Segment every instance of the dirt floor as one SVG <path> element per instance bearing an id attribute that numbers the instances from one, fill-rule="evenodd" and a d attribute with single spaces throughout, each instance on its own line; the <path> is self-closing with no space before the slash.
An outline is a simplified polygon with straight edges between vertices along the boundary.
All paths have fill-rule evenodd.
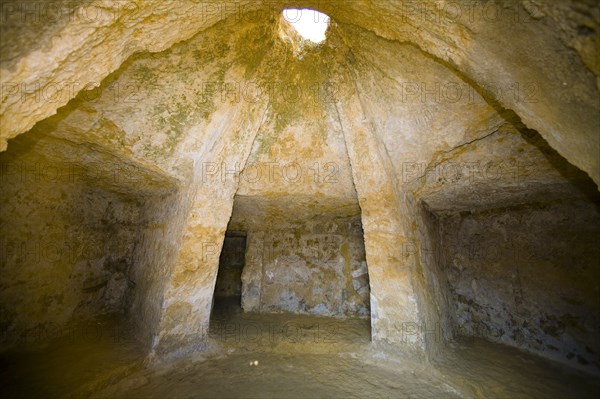
<path id="1" fill-rule="evenodd" d="M 288 314 L 245 314 L 233 303 L 215 304 L 211 326 L 200 339 L 206 340 L 209 351 L 167 363 L 148 363 L 141 346 L 129 337 L 126 326 L 111 318 L 73 327 L 66 336 L 53 340 L 52 344 L 2 354 L 0 358 L 0 375 L 3 397 L 37 397 L 156 398 L 385 398 L 596 398 L 600 393 L 600 383 L 596 378 L 508 347 L 479 340 L 461 340 L 450 344 L 439 360 L 431 364 L 377 348 L 371 345 L 369 320 L 360 319 L 341 320 Z"/>

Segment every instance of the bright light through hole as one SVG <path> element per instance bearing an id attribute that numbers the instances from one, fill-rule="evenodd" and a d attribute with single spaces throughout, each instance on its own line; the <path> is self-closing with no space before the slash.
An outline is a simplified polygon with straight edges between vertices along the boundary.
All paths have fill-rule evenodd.
<path id="1" fill-rule="evenodd" d="M 284 9 L 283 14 L 284 18 L 289 22 L 304 39 L 309 40 L 315 43 L 319 43 L 325 40 L 325 33 L 329 24 L 329 18 L 327 15 L 311 9 Z"/>

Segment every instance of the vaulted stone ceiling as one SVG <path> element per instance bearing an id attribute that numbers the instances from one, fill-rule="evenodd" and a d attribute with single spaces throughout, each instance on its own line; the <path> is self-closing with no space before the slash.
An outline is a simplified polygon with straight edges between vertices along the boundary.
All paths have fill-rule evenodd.
<path id="1" fill-rule="evenodd" d="M 597 36 L 592 33 L 599 14 L 594 1 L 564 1 L 552 4 L 527 0 L 522 2 L 500 1 L 491 3 L 451 2 L 350 1 L 341 6 L 334 1 L 294 2 L 293 6 L 312 8 L 325 12 L 338 24 L 349 47 L 358 42 L 356 34 L 372 32 L 377 43 L 392 41 L 412 44 L 458 73 L 461 78 L 483 93 L 496 108 L 513 110 L 529 128 L 537 130 L 558 152 L 599 181 L 600 171 L 596 161 L 599 146 L 598 135 L 594 134 L 598 119 L 589 116 L 598 114 L 598 85 Z M 206 3 L 191 0 L 165 3 L 158 1 L 134 2 L 90 2 L 82 0 L 80 9 L 72 2 L 64 2 L 64 10 L 59 13 L 56 1 L 39 10 L 47 16 L 41 30 L 18 29 L 24 24 L 12 23 L 3 25 L 2 78 L 4 83 L 24 83 L 28 87 L 71 86 L 54 101 L 45 101 L 33 108 L 35 96 L 25 96 L 25 100 L 11 93 L 13 87 L 5 87 L 1 109 L 2 147 L 6 146 L 5 140 L 31 128 L 35 122 L 51 115 L 87 84 L 98 84 L 123 64 L 131 54 L 142 51 L 161 51 L 206 29 L 229 17 L 239 27 L 257 21 L 264 26 L 286 2 L 266 2 Z M 5 18 L 18 22 L 24 15 L 5 6 Z M 530 42 L 515 38 L 530 37 Z"/>
<path id="2" fill-rule="evenodd" d="M 70 1 L 63 6 L 76 12 L 63 14 L 40 29 L 21 30 L 18 23 L 2 25 L 2 102 L 0 106 L 1 149 L 38 159 L 55 156 L 84 167 L 88 181 L 129 200 L 142 202 L 140 244 L 135 255 L 136 265 L 152 264 L 152 271 L 136 269 L 138 290 L 131 300 L 132 312 L 147 327 L 158 355 L 193 347 L 192 330 L 209 318 L 216 260 L 202 258 L 199 240 L 221 242 L 231 214 L 235 223 L 265 223 L 324 214 L 351 216 L 361 212 L 371 282 L 373 338 L 394 344 L 402 340 L 393 321 L 444 318 L 427 289 L 426 274 L 417 260 L 402 269 L 392 265 L 402 262 L 401 244 L 415 233 L 416 206 L 422 203 L 436 211 L 499 207 L 505 204 L 599 196 L 593 181 L 600 182 L 599 88 L 598 35 L 593 33 L 600 17 L 595 1 L 538 2 L 534 1 L 459 2 L 333 1 L 206 3 L 195 1 L 81 1 L 79 9 Z M 321 10 L 333 19 L 323 45 L 302 47 L 281 19 L 281 9 L 290 6 Z M 23 15 L 5 7 L 5 16 L 16 21 Z M 240 220 L 243 209 L 255 212 L 254 220 Z M 85 12 L 99 12 L 106 17 L 89 17 Z M 235 195 L 241 208 L 241 213 L 234 210 Z"/>

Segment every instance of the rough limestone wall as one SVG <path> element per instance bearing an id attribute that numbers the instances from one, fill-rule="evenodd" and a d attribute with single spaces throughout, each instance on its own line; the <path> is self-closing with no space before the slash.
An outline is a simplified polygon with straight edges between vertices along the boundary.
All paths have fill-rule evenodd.
<path id="1" fill-rule="evenodd" d="M 347 51 L 339 52 L 331 74 L 339 90 L 337 97 L 338 101 L 334 105 L 338 123 L 335 127 L 343 132 L 352 169 L 353 178 L 359 200 L 371 290 L 371 298 L 370 303 L 372 340 L 377 344 L 390 345 L 399 350 L 404 350 L 422 355 L 425 345 L 418 330 L 423 318 L 418 309 L 417 296 L 413 283 L 414 263 L 406 262 L 402 254 L 402 246 L 403 242 L 412 240 L 402 219 L 407 215 L 400 200 L 393 166 L 380 138 L 376 136 L 372 119 L 365 108 L 361 92 L 356 85 L 356 73 L 352 53 Z M 332 31 L 331 39 L 338 47 L 347 48 L 348 43 Z"/>
<path id="2" fill-rule="evenodd" d="M 478 128 L 470 130 L 447 126 L 456 123 L 453 109 L 446 110 L 432 100 L 431 110 L 421 98 L 408 100 L 401 85 L 425 79 L 437 84 L 448 79 L 448 73 L 443 67 L 431 68 L 428 73 L 422 73 L 430 61 L 412 48 L 391 42 L 382 43 L 380 48 L 385 57 L 377 58 L 370 54 L 378 38 L 366 33 L 360 35 L 360 40 L 353 42 L 350 35 L 357 34 L 355 28 L 344 25 L 332 31 L 331 40 L 340 40 L 340 47 L 346 47 L 344 61 L 348 68 L 337 72 L 339 76 L 351 76 L 350 81 L 340 81 L 340 88 L 354 87 L 354 91 L 337 104 L 339 120 L 345 135 L 362 212 L 372 294 L 371 313 L 373 340 L 380 343 L 389 343 L 399 350 L 407 348 L 427 351 L 428 355 L 435 356 L 439 351 L 445 337 L 442 326 L 446 324 L 445 304 L 437 301 L 445 296 L 443 284 L 437 284 L 437 276 L 433 259 L 422 259 L 412 248 L 430 240 L 419 203 L 410 192 L 403 188 L 402 174 L 397 171 L 404 160 L 428 158 L 438 130 L 443 127 L 449 133 L 444 135 L 458 141 L 466 134 L 478 133 Z M 471 106 L 474 111 L 483 108 L 483 119 L 490 118 L 494 113 L 477 97 Z M 375 59 L 382 60 L 381 64 L 372 66 Z M 461 108 L 461 104 L 455 104 L 457 110 Z M 422 148 L 416 143 L 425 143 Z"/>
<path id="3" fill-rule="evenodd" d="M 223 27 L 230 42 L 222 44 L 221 31 L 216 32 L 217 36 L 208 39 L 213 44 L 212 51 L 207 53 L 189 44 L 181 49 L 181 53 L 195 56 L 199 54 L 216 61 L 222 72 L 217 78 L 213 90 L 193 90 L 187 99 L 189 107 L 204 102 L 207 96 L 216 107 L 204 113 L 207 123 L 193 126 L 186 131 L 192 141 L 196 133 L 204 135 L 203 139 L 193 141 L 197 145 L 192 155 L 193 163 L 192 178 L 186 186 L 190 188 L 189 202 L 190 207 L 180 225 L 181 235 L 177 238 L 178 250 L 169 268 L 167 281 L 162 295 L 160 320 L 153 341 L 153 359 L 165 359 L 205 348 L 205 343 L 198 338 L 207 327 L 209 322 L 219 258 L 227 225 L 232 211 L 234 195 L 238 188 L 240 179 L 239 175 L 246 163 L 257 132 L 263 124 L 268 105 L 268 98 L 264 95 L 235 92 L 231 93 L 229 84 L 242 83 L 250 81 L 258 85 L 264 83 L 255 78 L 265 66 L 263 60 L 271 43 L 272 30 L 267 26 L 237 24 L 235 20 L 228 20 Z M 257 48 L 253 48 L 247 43 L 254 43 Z M 204 36 L 199 36 L 199 40 L 207 40 Z"/>
<path id="4" fill-rule="evenodd" d="M 240 25 L 235 18 L 217 24 L 212 28 L 161 53 L 154 54 L 142 53 L 131 57 L 96 89 L 82 93 L 55 116 L 39 124 L 53 136 L 67 139 L 82 148 L 93 148 L 100 159 L 107 154 L 132 167 L 128 170 L 133 178 L 134 187 L 128 190 L 146 200 L 140 222 L 142 226 L 134 255 L 135 265 L 131 272 L 132 289 L 126 299 L 130 315 L 139 336 L 151 346 L 156 345 L 162 330 L 180 327 L 194 337 L 202 331 L 196 327 L 186 329 L 184 319 L 167 317 L 171 324 L 165 328 L 165 309 L 174 301 L 173 272 L 178 269 L 176 286 L 180 286 L 182 274 L 187 275 L 204 261 L 203 253 L 217 254 L 217 259 L 210 259 L 216 267 L 222 234 L 231 211 L 227 196 L 231 202 L 237 184 L 233 175 L 226 175 L 232 181 L 223 184 L 220 171 L 221 162 L 242 167 L 255 132 L 264 112 L 265 98 L 255 99 L 256 91 L 229 91 L 237 82 L 250 81 L 270 44 L 263 36 L 271 32 L 269 27 L 249 23 Z M 205 295 L 198 300 L 204 304 L 193 312 L 210 309 L 214 283 L 212 272 L 208 276 Z M 189 238 L 194 256 L 185 260 L 180 270 L 176 266 L 176 259 L 190 255 L 183 236 Z M 195 295 L 183 290 L 179 299 L 189 299 Z M 187 288 L 193 291 L 197 280 L 192 277 Z M 199 221 L 206 224 L 205 230 L 197 226 Z M 194 326 L 203 325 L 204 318 Z"/>
<path id="5" fill-rule="evenodd" d="M 407 243 L 403 249 L 406 257 L 415 257 L 422 266 L 420 278 L 422 282 L 424 291 L 430 304 L 429 310 L 434 316 L 429 318 L 433 324 L 425 325 L 426 329 L 423 333 L 424 337 L 433 342 L 432 349 L 432 354 L 436 355 L 445 341 L 453 340 L 452 321 L 452 304 L 447 277 L 444 272 L 442 254 L 443 242 L 440 233 L 440 224 L 439 217 L 434 213 L 423 203 L 414 208 L 416 224 L 415 242 Z"/>
<path id="6" fill-rule="evenodd" d="M 274 285 L 263 276 L 263 267 L 282 261 L 287 264 L 291 260 L 297 267 L 305 267 L 330 277 L 333 271 L 322 256 L 332 256 L 327 249 L 327 245 L 337 245 L 340 251 L 346 238 L 336 231 L 348 231 L 346 227 L 337 227 L 341 220 L 347 220 L 360 213 L 343 134 L 337 127 L 337 115 L 332 105 L 337 100 L 335 86 L 330 78 L 331 63 L 336 61 L 337 46 L 327 41 L 318 46 L 305 45 L 294 31 L 281 20 L 276 23 L 278 35 L 271 50 L 270 68 L 265 71 L 263 80 L 271 82 L 270 107 L 261 130 L 256 138 L 246 168 L 243 172 L 229 229 L 248 231 L 248 249 L 242 278 L 244 292 L 241 304 L 246 311 L 264 310 L 260 301 L 261 294 L 269 291 L 268 305 L 271 310 L 311 312 L 318 302 L 308 297 L 317 279 L 311 278 L 303 292 L 293 292 L 292 299 L 300 296 L 298 303 L 290 304 L 289 294 L 283 309 L 276 304 L 275 289 L 280 286 L 284 290 L 302 290 L 298 281 L 290 288 L 283 284 Z M 338 297 L 334 305 L 319 291 L 315 295 L 328 304 L 328 309 L 316 310 L 323 314 L 340 315 L 350 312 L 356 314 L 356 309 L 347 311 L 339 290 L 347 291 L 348 299 L 355 288 L 348 284 L 347 270 L 341 271 L 340 279 L 333 282 Z M 289 247 L 285 247 L 291 255 L 277 254 L 282 247 L 273 248 L 273 240 L 279 238 L 270 232 L 274 225 L 281 234 L 291 234 Z M 353 236 L 353 246 L 358 245 L 358 236 Z M 336 243 L 327 243 L 329 233 Z M 364 281 L 356 287 L 364 292 Z M 282 269 L 274 267 L 275 273 L 281 273 Z M 340 261 L 342 257 L 337 253 L 334 258 Z M 309 306 L 301 301 L 308 301 L 314 305 Z"/>
<path id="7" fill-rule="evenodd" d="M 238 186 L 238 179 L 234 178 L 221 181 L 220 177 L 211 183 L 201 183 L 202 169 L 201 162 L 198 162 L 194 180 L 190 186 L 198 188 L 192 197 L 191 210 L 186 218 L 178 252 L 164 292 L 159 331 L 154 340 L 154 355 L 159 357 L 176 356 L 191 351 L 201 349 L 203 344 L 197 338 L 208 325 L 211 310 L 220 254 L 226 229 L 233 207 L 233 199 Z M 213 148 L 202 156 L 202 160 L 215 165 L 244 165 L 249 154 L 252 143 L 262 120 L 265 104 L 261 102 L 258 106 L 251 104 L 243 104 L 243 108 L 253 108 L 235 112 L 235 117 L 229 118 L 225 128 L 215 142 Z M 254 118 L 246 117 L 254 114 Z"/>
<path id="8" fill-rule="evenodd" d="M 240 6 L 248 6 L 247 2 L 236 3 L 234 7 L 189 0 L 166 3 L 162 1 L 140 2 L 135 0 L 115 1 L 106 0 L 94 1 L 77 0 L 72 2 L 63 0 L 55 2 L 30 4 L 26 2 L 11 2 L 2 5 L 2 23 L 0 27 L 3 36 L 0 61 L 3 89 L 3 100 L 0 106 L 0 124 L 1 130 L 0 149 L 5 150 L 7 139 L 28 130 L 38 121 L 52 115 L 78 93 L 98 87 L 107 76 L 116 70 L 134 53 L 147 51 L 162 51 L 183 40 L 187 40 L 199 32 L 232 15 L 240 23 L 253 21 L 248 12 L 241 17 Z"/>
<path id="9" fill-rule="evenodd" d="M 468 81 L 411 44 L 392 41 L 383 41 L 372 33 L 351 26 L 341 25 L 340 32 L 353 55 L 348 58 L 357 76 L 356 83 L 360 89 L 363 104 L 378 136 L 383 142 L 394 168 L 399 186 L 410 183 L 423 173 L 426 165 L 431 164 L 439 154 L 453 150 L 487 135 L 505 122 Z"/>
<path id="10" fill-rule="evenodd" d="M 241 302 L 246 305 L 244 309 L 267 313 L 287 312 L 339 317 L 356 316 L 365 318 L 369 316 L 369 284 L 361 225 L 358 218 L 332 220 L 328 222 L 315 221 L 281 230 L 272 230 L 254 233 L 263 239 L 252 239 L 248 248 L 250 254 L 258 254 L 259 266 L 255 260 L 251 260 L 250 268 L 244 269 L 244 295 Z"/>
<path id="11" fill-rule="evenodd" d="M 600 9 L 594 0 L 567 0 L 547 2 L 524 0 L 473 1 L 461 0 L 453 2 L 425 1 L 414 2 L 379 0 L 365 8 L 361 2 L 351 2 L 347 7 L 323 6 L 331 9 L 330 15 L 338 22 L 356 25 L 392 42 L 413 44 L 430 57 L 439 60 L 462 77 L 499 110 L 513 110 L 529 128 L 537 130 L 548 143 L 573 164 L 588 173 L 596 183 L 600 183 L 600 165 L 597 161 L 600 143 L 597 127 L 600 123 L 600 65 L 596 56 L 600 35 Z M 418 95 L 443 90 L 443 87 L 419 86 L 426 81 L 417 80 L 410 91 Z M 386 43 L 379 39 L 376 48 Z"/>
<path id="12" fill-rule="evenodd" d="M 445 267 L 455 307 L 453 320 L 456 334 L 464 336 L 477 336 L 514 346 L 579 367 L 598 370 L 600 347 L 597 339 L 600 326 L 599 269 L 600 212 L 597 204 L 584 201 L 525 206 L 474 213 L 453 214 L 444 218 L 441 223 L 444 246 Z"/>
<path id="13" fill-rule="evenodd" d="M 60 150 L 75 153 L 76 148 L 60 140 L 28 134 L 21 136 L 12 142 L 8 150 L 0 155 L 0 292 L 1 346 L 42 343 L 52 338 L 66 334 L 65 326 L 68 322 L 89 319 L 99 315 L 121 313 L 125 312 L 125 295 L 132 287 L 128 278 L 137 241 L 138 221 L 141 206 L 137 199 L 126 194 L 108 191 L 97 185 L 101 180 L 100 175 L 113 174 L 114 170 L 104 170 L 83 161 L 73 162 L 60 157 Z"/>
<path id="14" fill-rule="evenodd" d="M 181 235 L 181 226 L 189 209 L 189 193 L 185 190 L 180 190 L 176 194 L 158 197 L 148 200 L 140 216 L 140 230 L 132 267 L 130 273 L 130 279 L 134 285 L 127 298 L 128 318 L 132 323 L 136 336 L 150 349 L 153 339 L 158 332 L 164 288 L 172 266 L 172 261 L 176 256 L 178 248 L 178 240 Z"/>
<path id="15" fill-rule="evenodd" d="M 341 25 L 339 33 L 348 48 L 347 64 L 353 71 L 359 98 L 365 114 L 369 119 L 372 130 L 380 143 L 380 153 L 389 159 L 389 178 L 396 194 L 397 206 L 400 210 L 399 227 L 404 232 L 402 242 L 398 244 L 403 266 L 408 271 L 420 311 L 420 316 L 396 320 L 396 328 L 403 336 L 415 338 L 432 355 L 437 354 L 445 338 L 449 338 L 447 312 L 445 285 L 437 267 L 436 260 L 419 249 L 437 246 L 435 238 L 430 233 L 430 219 L 423 214 L 419 199 L 407 185 L 421 169 L 423 164 L 428 164 L 435 154 L 487 134 L 500 120 L 496 113 L 469 84 L 412 45 L 390 41 L 383 41 L 375 35 L 352 26 Z M 370 169 L 372 174 L 381 174 L 384 167 L 372 162 Z"/>
<path id="16" fill-rule="evenodd" d="M 438 314 L 441 331 L 437 332 L 448 339 L 452 337 L 453 328 L 449 328 L 450 316 L 454 314 L 453 300 L 448 292 L 443 259 L 442 241 L 436 228 L 442 215 L 544 202 L 583 200 L 590 198 L 598 198 L 597 187 L 588 176 L 572 165 L 550 148 L 537 134 L 530 132 L 519 133 L 511 124 L 504 124 L 485 136 L 447 151 L 441 151 L 435 154 L 431 163 L 420 165 L 411 161 L 403 171 L 402 177 L 408 202 L 413 204 L 411 214 L 416 215 L 415 226 L 417 240 L 408 247 L 407 255 L 421 259 L 423 283 L 432 299 L 429 314 Z"/>

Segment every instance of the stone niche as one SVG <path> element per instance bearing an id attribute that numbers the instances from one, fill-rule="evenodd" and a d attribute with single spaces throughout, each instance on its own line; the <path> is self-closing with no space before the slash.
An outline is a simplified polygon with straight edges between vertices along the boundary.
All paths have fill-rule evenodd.
<path id="1" fill-rule="evenodd" d="M 457 336 L 480 337 L 518 347 L 551 358 L 568 362 L 583 368 L 598 367 L 600 363 L 597 355 L 600 351 L 597 334 L 600 329 L 598 284 L 600 272 L 597 266 L 600 250 L 595 243 L 600 242 L 600 215 L 598 205 L 585 201 L 527 206 L 484 212 L 470 212 L 447 215 L 440 220 L 444 252 L 444 265 L 454 305 L 453 317 Z"/>
<path id="2" fill-rule="evenodd" d="M 67 334 L 74 323 L 86 323 L 99 317 L 125 315 L 136 284 L 130 273 L 133 266 L 139 231 L 145 227 L 141 220 L 144 198 L 151 198 L 154 191 L 144 184 L 155 177 L 123 159 L 75 144 L 47 134 L 42 126 L 11 141 L 11 149 L 0 154 L 1 187 L 0 198 L 0 328 L 2 348 L 24 345 L 43 344 L 54 338 Z"/>
<path id="3" fill-rule="evenodd" d="M 306 220 L 295 219 L 278 225 L 270 225 L 267 217 L 264 224 L 246 223 L 248 215 L 240 211 L 240 207 L 235 205 L 231 225 L 237 229 L 244 228 L 247 234 L 246 241 L 245 263 L 242 273 L 242 290 L 241 303 L 244 311 L 266 313 L 295 313 L 342 318 L 349 317 L 369 318 L 370 313 L 369 295 L 370 291 L 362 227 L 359 215 L 322 214 L 317 217 L 307 216 Z"/>

